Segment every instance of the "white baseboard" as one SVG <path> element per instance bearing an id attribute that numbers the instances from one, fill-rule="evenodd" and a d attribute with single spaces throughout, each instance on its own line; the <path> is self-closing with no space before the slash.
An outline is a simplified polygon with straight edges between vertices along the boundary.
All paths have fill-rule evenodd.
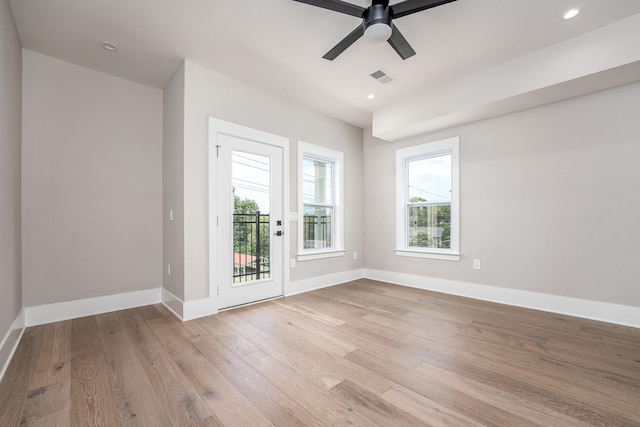
<path id="1" fill-rule="evenodd" d="M 99 314 L 126 309 L 149 305 L 156 304 L 161 302 L 161 288 L 150 289 L 105 296 L 97 297 L 26 307 L 26 326 L 33 326 Z"/>
<path id="2" fill-rule="evenodd" d="M 349 271 L 336 273 L 290 282 L 290 286 L 285 291 L 285 296 L 290 296 L 314 290 L 337 285 L 365 277 L 363 269 Z"/>
<path id="3" fill-rule="evenodd" d="M 212 297 L 189 301 L 184 301 L 165 289 L 162 289 L 162 303 L 179 318 L 184 321 L 187 321 L 219 313 L 217 297 Z M 358 270 L 336 273 L 288 283 L 284 290 L 284 296 L 289 296 L 313 290 L 336 285 L 358 279 L 363 278 L 364 270 L 358 268 Z"/>
<path id="4" fill-rule="evenodd" d="M 179 318 L 183 321 L 187 321 L 207 316 L 218 313 L 217 302 L 214 298 L 207 298 L 191 301 L 184 302 L 170 292 L 163 288 L 162 291 L 162 303 Z"/>
<path id="5" fill-rule="evenodd" d="M 629 306 L 583 299 L 485 285 L 400 273 L 369 269 L 365 269 L 364 278 L 411 287 L 471 298 L 566 315 L 633 327 L 640 328 L 640 307 Z"/>
<path id="6" fill-rule="evenodd" d="M 411 287 L 505 304 L 640 328 L 640 307 L 629 306 L 527 291 L 393 272 L 370 269 L 359 269 L 290 282 L 285 291 L 285 297 L 365 278 Z M 18 343 L 25 326 L 33 326 L 158 303 L 162 303 L 182 320 L 186 321 L 218 313 L 215 297 L 184 302 L 163 288 L 153 288 L 148 290 L 56 303 L 24 308 L 3 340 L 0 346 L 0 368 L 5 369 Z"/>
<path id="7" fill-rule="evenodd" d="M 218 303 L 216 298 L 205 298 L 201 299 L 192 301 L 188 301 L 184 303 L 184 307 L 183 320 L 187 321 L 207 316 L 218 313 Z"/>
<path id="8" fill-rule="evenodd" d="M 183 320 L 183 308 L 184 302 L 180 299 L 164 288 L 161 288 L 161 301 L 163 305 L 164 305 L 179 318 Z"/>
<path id="9" fill-rule="evenodd" d="M 1 381 L 17 348 L 25 328 L 25 310 L 22 308 L 17 317 L 8 331 L 0 343 L 0 381 Z"/>
<path id="10" fill-rule="evenodd" d="M 219 313 L 217 298 L 212 297 L 191 301 L 183 301 L 163 288 L 162 293 L 162 300 L 163 304 L 183 321 L 191 320 Z M 289 296 L 313 290 L 336 285 L 358 279 L 362 278 L 364 273 L 362 269 L 331 274 L 293 282 L 289 282 L 284 291 L 284 296 Z"/>

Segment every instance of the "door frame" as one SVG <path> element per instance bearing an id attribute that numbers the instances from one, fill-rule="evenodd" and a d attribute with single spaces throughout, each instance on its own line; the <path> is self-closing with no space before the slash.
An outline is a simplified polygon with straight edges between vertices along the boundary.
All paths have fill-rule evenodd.
<path id="1" fill-rule="evenodd" d="M 282 191 L 283 229 L 284 233 L 282 266 L 283 270 L 283 295 L 289 294 L 290 272 L 288 261 L 290 257 L 290 224 L 289 217 L 290 181 L 289 138 L 247 127 L 215 118 L 209 117 L 209 165 L 208 169 L 209 177 L 209 259 L 209 300 L 215 299 L 215 309 L 219 309 L 220 303 L 218 296 L 218 271 L 220 267 L 219 263 L 218 248 L 219 237 L 218 226 L 218 218 L 219 184 L 217 167 L 218 149 L 218 135 L 222 134 L 241 138 L 281 148 L 283 157 L 282 162 Z"/>

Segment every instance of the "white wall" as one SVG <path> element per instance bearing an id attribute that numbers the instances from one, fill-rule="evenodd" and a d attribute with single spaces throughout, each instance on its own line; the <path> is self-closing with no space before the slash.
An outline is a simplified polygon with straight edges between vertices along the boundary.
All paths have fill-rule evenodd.
<path id="1" fill-rule="evenodd" d="M 366 268 L 438 278 L 640 307 L 639 277 L 640 229 L 637 222 L 640 217 L 640 168 L 637 163 L 640 158 L 640 82 L 557 103 L 391 143 L 372 138 L 370 131 L 365 133 L 364 157 L 365 201 L 365 264 Z M 461 205 L 461 262 L 405 258 L 394 256 L 395 191 L 395 151 L 400 148 L 460 135 Z M 472 258 L 482 259 L 482 270 L 472 270 Z"/>
<path id="2" fill-rule="evenodd" d="M 183 63 L 164 89 L 163 102 L 163 242 L 163 287 L 179 299 L 184 300 L 184 111 L 185 69 Z M 171 264 L 171 276 L 168 275 L 168 264 Z M 171 222 L 168 214 L 171 209 L 173 214 Z"/>
<path id="3" fill-rule="evenodd" d="M 162 232 L 162 91 L 84 68 L 36 53 L 23 50 L 23 209 L 22 214 L 24 306 L 29 306 L 161 287 Z"/>
<path id="4" fill-rule="evenodd" d="M 9 5 L 6 0 L 0 0 L 0 203 L 0 341 L 1 343 L 22 308 L 21 249 L 21 134 L 21 78 L 22 59 L 20 43 Z M 3 361 L 0 356 L 0 370 Z"/>
<path id="5" fill-rule="evenodd" d="M 361 251 L 362 231 L 362 133 L 360 129 L 246 84 L 187 61 L 185 65 L 185 76 L 184 173 L 184 212 L 177 213 L 184 216 L 184 300 L 188 301 L 207 298 L 209 294 L 209 278 L 208 225 L 209 221 L 208 198 L 208 121 L 210 116 L 290 138 L 290 162 L 291 166 L 290 205 L 293 210 L 297 200 L 296 164 L 296 141 L 300 140 L 342 151 L 345 157 L 345 199 L 346 208 L 345 245 L 349 251 L 345 257 L 301 262 L 291 272 L 291 281 L 362 268 L 362 260 L 352 260 L 351 251 Z M 290 239 L 291 256 L 296 256 L 295 227 L 292 228 Z"/>

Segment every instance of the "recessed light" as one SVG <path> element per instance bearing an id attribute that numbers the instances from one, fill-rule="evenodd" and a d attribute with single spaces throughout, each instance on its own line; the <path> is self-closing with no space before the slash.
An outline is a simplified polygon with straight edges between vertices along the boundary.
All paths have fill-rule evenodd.
<path id="1" fill-rule="evenodd" d="M 370 94 L 366 97 L 370 100 L 371 100 L 375 98 L 375 95 L 374 94 Z"/>
<path id="2" fill-rule="evenodd" d="M 580 9 L 578 8 L 574 8 L 567 10 L 563 16 L 564 19 L 566 20 L 571 19 L 575 17 L 580 13 Z"/>
<path id="3" fill-rule="evenodd" d="M 118 46 L 114 43 L 106 41 L 102 42 L 102 47 L 107 50 L 110 51 L 116 51 L 118 50 Z"/>

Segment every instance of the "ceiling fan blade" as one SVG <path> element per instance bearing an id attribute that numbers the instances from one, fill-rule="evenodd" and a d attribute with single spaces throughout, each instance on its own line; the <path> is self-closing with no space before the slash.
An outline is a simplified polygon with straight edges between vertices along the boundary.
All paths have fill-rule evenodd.
<path id="1" fill-rule="evenodd" d="M 361 18 L 362 19 L 365 8 L 349 3 L 343 1 L 337 0 L 293 0 L 295 1 L 315 6 L 322 8 L 327 9 Z"/>
<path id="2" fill-rule="evenodd" d="M 416 53 L 395 25 L 393 25 L 392 34 L 388 41 L 388 42 L 401 57 L 404 61 L 405 60 L 415 55 Z"/>
<path id="3" fill-rule="evenodd" d="M 458 0 L 408 0 L 389 6 L 392 18 L 397 18 L 425 10 L 431 8 L 443 5 Z"/>
<path id="4" fill-rule="evenodd" d="M 362 25 L 358 25 L 358 27 L 337 44 L 337 45 L 324 55 L 323 58 L 329 60 L 333 60 L 350 46 L 356 41 L 364 35 L 364 30 Z"/>

